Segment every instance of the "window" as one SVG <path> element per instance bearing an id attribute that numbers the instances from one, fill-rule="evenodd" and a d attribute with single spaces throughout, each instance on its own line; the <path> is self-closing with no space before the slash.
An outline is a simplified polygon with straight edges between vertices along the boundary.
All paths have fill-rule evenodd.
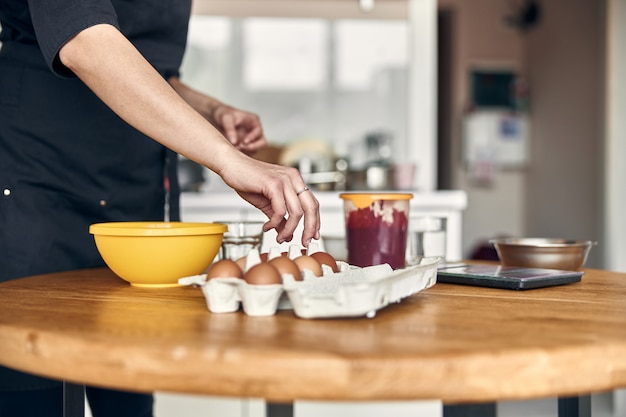
<path id="1" fill-rule="evenodd" d="M 187 83 L 230 104 L 255 112 L 260 115 L 269 141 L 276 144 L 284 144 L 304 138 L 316 138 L 331 143 L 340 156 L 348 152 L 350 144 L 364 139 L 369 132 L 383 130 L 400 140 L 405 140 L 406 131 L 407 49 L 407 22 L 403 20 L 373 20 L 301 18 L 243 18 L 192 16 L 188 48 L 182 68 L 182 78 Z"/>

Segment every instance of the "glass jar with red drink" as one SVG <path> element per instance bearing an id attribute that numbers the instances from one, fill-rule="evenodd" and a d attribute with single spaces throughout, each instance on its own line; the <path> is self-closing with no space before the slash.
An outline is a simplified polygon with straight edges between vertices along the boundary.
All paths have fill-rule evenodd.
<path id="1" fill-rule="evenodd" d="M 348 255 L 348 264 L 363 267 L 387 263 L 394 269 L 405 267 L 406 249 L 410 200 L 414 196 L 409 193 L 343 193 L 339 195 L 344 201 L 344 209 Z"/>

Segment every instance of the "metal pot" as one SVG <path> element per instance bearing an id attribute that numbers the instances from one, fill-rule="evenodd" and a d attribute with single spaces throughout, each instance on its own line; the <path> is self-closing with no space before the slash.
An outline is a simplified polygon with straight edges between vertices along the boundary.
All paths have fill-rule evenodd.
<path id="1" fill-rule="evenodd" d="M 391 188 L 392 174 L 390 166 L 386 165 L 372 165 L 360 170 L 351 170 L 348 174 L 348 189 L 353 190 L 388 190 Z"/>

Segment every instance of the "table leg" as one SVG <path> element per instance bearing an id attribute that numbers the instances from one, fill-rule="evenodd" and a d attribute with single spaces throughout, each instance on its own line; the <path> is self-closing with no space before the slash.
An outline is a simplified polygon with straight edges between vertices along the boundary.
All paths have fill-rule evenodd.
<path id="1" fill-rule="evenodd" d="M 85 386 L 83 385 L 69 383 L 64 381 L 63 384 L 63 417 L 85 417 Z"/>
<path id="2" fill-rule="evenodd" d="M 477 404 L 464 404 L 444 405 L 443 410 L 443 417 L 496 417 L 497 411 L 496 403 L 481 403 Z"/>
<path id="3" fill-rule="evenodd" d="M 294 417 L 294 408 L 293 403 L 272 403 L 268 402 L 266 405 L 266 417 Z"/>
<path id="4" fill-rule="evenodd" d="M 558 417 L 591 417 L 591 395 L 581 395 L 583 396 L 563 397 L 558 398 Z"/>

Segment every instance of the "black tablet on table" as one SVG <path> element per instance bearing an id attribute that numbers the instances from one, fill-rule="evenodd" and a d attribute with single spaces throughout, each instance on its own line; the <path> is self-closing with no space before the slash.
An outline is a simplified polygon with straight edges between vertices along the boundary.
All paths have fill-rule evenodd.
<path id="1" fill-rule="evenodd" d="M 517 290 L 524 290 L 579 282 L 585 272 L 579 271 L 571 271 L 537 268 L 503 266 L 499 265 L 443 265 L 437 271 L 437 282 Z"/>

